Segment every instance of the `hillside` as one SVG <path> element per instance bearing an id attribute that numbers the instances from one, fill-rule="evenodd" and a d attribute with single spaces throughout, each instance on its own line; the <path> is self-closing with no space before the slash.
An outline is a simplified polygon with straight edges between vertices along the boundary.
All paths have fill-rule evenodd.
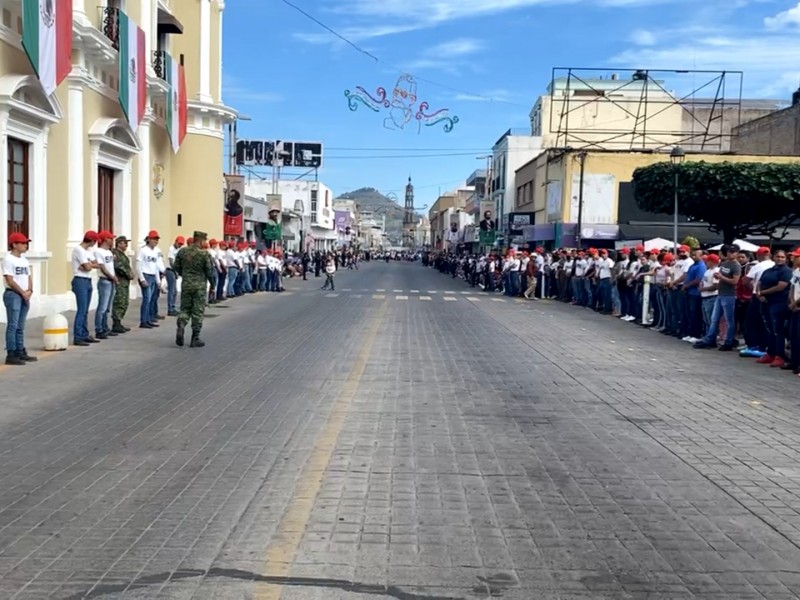
<path id="1" fill-rule="evenodd" d="M 400 240 L 402 236 L 404 208 L 393 200 L 385 196 L 374 188 L 369 187 L 365 187 L 339 195 L 337 199 L 350 200 L 354 200 L 361 210 L 373 211 L 378 216 L 386 215 L 386 226 L 389 237 L 395 240 Z M 418 219 L 420 215 L 416 215 L 415 219 Z"/>

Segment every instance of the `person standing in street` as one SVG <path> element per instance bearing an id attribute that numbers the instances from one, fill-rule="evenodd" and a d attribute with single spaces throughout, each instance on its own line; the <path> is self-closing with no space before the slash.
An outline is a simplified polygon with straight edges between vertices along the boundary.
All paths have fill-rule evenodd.
<path id="1" fill-rule="evenodd" d="M 98 239 L 98 234 L 92 230 L 85 232 L 82 242 L 72 251 L 71 264 L 73 273 L 72 290 L 76 299 L 76 312 L 73 325 L 73 342 L 75 346 L 86 346 L 99 341 L 91 337 L 88 327 L 88 313 L 93 291 L 92 280 L 92 271 L 98 267 L 92 250 Z"/>
<path id="2" fill-rule="evenodd" d="M 3 302 L 6 310 L 7 319 L 6 336 L 6 365 L 22 366 L 27 362 L 37 362 L 36 358 L 28 355 L 24 342 L 24 332 L 31 299 L 33 293 L 31 271 L 29 261 L 22 255 L 27 251 L 30 240 L 25 234 L 16 232 L 9 235 L 9 252 L 3 257 L 2 268 L 4 284 Z"/>
<path id="3" fill-rule="evenodd" d="M 112 332 L 118 334 L 122 334 L 131 330 L 121 324 L 128 309 L 130 297 L 130 285 L 134 277 L 130 261 L 127 254 L 129 240 L 124 236 L 118 236 L 115 241 L 115 247 L 112 251 L 113 259 L 114 271 L 117 278 L 117 283 L 112 305 Z"/>
<path id="4" fill-rule="evenodd" d="M 176 345 L 183 347 L 184 343 L 185 328 L 191 319 L 192 333 L 190 348 L 201 348 L 206 345 L 200 338 L 207 298 L 207 285 L 213 285 L 214 277 L 214 267 L 209 254 L 202 249 L 202 244 L 207 240 L 207 233 L 195 231 L 193 237 L 193 243 L 180 251 L 177 255 L 174 262 L 174 268 L 177 274 L 183 278 L 180 308 L 180 312 L 177 321 Z"/>
<path id="5" fill-rule="evenodd" d="M 325 269 L 326 279 L 324 284 L 321 290 L 327 290 L 328 288 L 332 291 L 336 290 L 335 289 L 334 280 L 334 275 L 336 271 L 336 266 L 335 262 L 333 258 L 329 256 L 326 263 Z"/>
<path id="6" fill-rule="evenodd" d="M 166 267 L 168 315 L 169 316 L 177 316 L 178 312 L 176 307 L 177 295 L 177 282 L 178 278 L 173 267 L 174 260 L 178 252 L 185 244 L 185 240 L 183 236 L 177 236 L 174 242 L 170 247 L 168 251 L 168 263 Z"/>
<path id="7" fill-rule="evenodd" d="M 302 257 L 303 279 L 304 281 L 307 280 L 307 275 L 310 263 L 310 257 L 307 251 L 303 253 Z"/>
<path id="8" fill-rule="evenodd" d="M 149 329 L 159 326 L 156 316 L 152 309 L 154 303 L 153 299 L 159 285 L 159 258 L 161 254 L 157 247 L 160 237 L 157 231 L 151 230 L 145 239 L 145 245 L 139 249 L 136 260 L 137 272 L 142 293 L 140 312 L 140 328 Z"/>
<path id="9" fill-rule="evenodd" d="M 114 259 L 111 250 L 111 245 L 114 238 L 113 233 L 107 231 L 103 231 L 98 234 L 98 244 L 95 250 L 95 260 L 98 265 L 99 278 L 97 286 L 98 290 L 98 302 L 95 313 L 95 330 L 96 338 L 102 340 L 118 334 L 108 328 L 108 316 L 114 297 L 117 280 L 114 267 Z"/>

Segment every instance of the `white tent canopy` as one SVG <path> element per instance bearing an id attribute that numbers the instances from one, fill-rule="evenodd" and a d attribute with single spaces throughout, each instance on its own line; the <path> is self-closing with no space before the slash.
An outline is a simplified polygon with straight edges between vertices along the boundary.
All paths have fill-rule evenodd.
<path id="1" fill-rule="evenodd" d="M 647 241 L 644 244 L 645 249 L 649 250 L 656 249 L 660 250 L 666 248 L 670 248 L 674 246 L 673 241 L 662 238 L 654 238 Z"/>
<path id="2" fill-rule="evenodd" d="M 737 239 L 733 243 L 739 247 L 743 251 L 749 252 L 753 252 L 757 251 L 760 246 L 743 240 Z M 719 250 L 722 248 L 722 244 L 720 244 L 709 249 L 713 250 Z"/>

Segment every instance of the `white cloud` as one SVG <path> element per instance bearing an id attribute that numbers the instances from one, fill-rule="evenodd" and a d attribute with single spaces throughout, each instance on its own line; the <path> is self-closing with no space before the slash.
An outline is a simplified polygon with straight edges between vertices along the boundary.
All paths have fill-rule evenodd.
<path id="1" fill-rule="evenodd" d="M 460 93 L 454 96 L 453 100 L 460 101 L 484 102 L 499 101 L 506 101 L 511 97 L 511 93 L 507 90 L 501 89 L 497 89 L 493 90 L 489 90 L 479 95 Z"/>
<path id="2" fill-rule="evenodd" d="M 630 37 L 630 41 L 635 44 L 641 46 L 653 46 L 656 42 L 656 37 L 651 31 L 639 29 L 633 32 Z"/>
<path id="3" fill-rule="evenodd" d="M 463 67 L 469 64 L 468 58 L 484 49 L 484 44 L 480 40 L 469 38 L 458 38 L 433 46 L 425 51 L 415 60 L 404 63 L 403 67 L 409 71 L 414 71 L 426 69 L 436 69 L 456 73 Z"/>
<path id="4" fill-rule="evenodd" d="M 772 17 L 768 17 L 764 19 L 764 23 L 767 29 L 774 30 L 782 29 L 793 26 L 797 26 L 800 27 L 800 1 L 796 6 L 787 10 L 783 11 Z"/>
<path id="5" fill-rule="evenodd" d="M 484 45 L 480 40 L 465 38 L 460 38 L 437 45 L 427 51 L 428 55 L 443 57 L 448 58 L 460 57 L 473 54 L 483 49 Z"/>
<path id="6" fill-rule="evenodd" d="M 227 99 L 240 102 L 278 102 L 284 99 L 282 95 L 271 91 L 253 89 L 246 85 L 239 79 L 227 73 L 223 73 L 223 86 L 222 95 Z"/>

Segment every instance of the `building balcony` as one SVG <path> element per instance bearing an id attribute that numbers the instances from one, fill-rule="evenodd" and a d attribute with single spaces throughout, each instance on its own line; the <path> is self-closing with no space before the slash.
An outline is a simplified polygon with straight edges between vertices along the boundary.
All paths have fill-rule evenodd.
<path id="1" fill-rule="evenodd" d="M 153 54 L 152 66 L 157 77 L 165 81 L 168 81 L 167 76 L 167 72 L 169 60 L 169 56 L 167 52 L 163 50 L 155 50 Z"/>
<path id="2" fill-rule="evenodd" d="M 119 51 L 119 38 L 120 32 L 119 28 L 120 14 L 120 9 L 113 7 L 101 7 L 101 23 L 102 31 L 106 38 L 110 40 L 114 49 Z"/>

